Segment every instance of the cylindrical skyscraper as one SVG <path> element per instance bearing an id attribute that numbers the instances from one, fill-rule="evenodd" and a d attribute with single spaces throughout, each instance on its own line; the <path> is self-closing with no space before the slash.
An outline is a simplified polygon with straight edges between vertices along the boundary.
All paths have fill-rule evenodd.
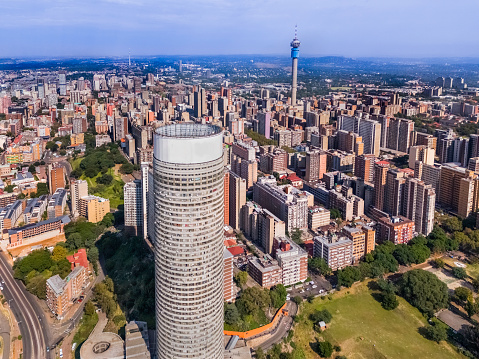
<path id="1" fill-rule="evenodd" d="M 296 106 L 297 83 L 297 68 L 298 64 L 299 50 L 300 42 L 297 37 L 297 33 L 295 31 L 295 37 L 291 43 L 290 46 L 291 46 L 292 68 L 292 81 L 291 100 L 291 104 L 292 106 Z"/>
<path id="2" fill-rule="evenodd" d="M 190 123 L 181 123 L 158 128 L 154 135 L 154 171 L 155 253 L 156 271 L 155 276 L 157 339 L 157 354 L 159 359 L 180 359 L 185 358 L 208 359 L 224 359 L 223 326 L 223 209 L 224 175 L 222 130 L 215 126 Z"/>

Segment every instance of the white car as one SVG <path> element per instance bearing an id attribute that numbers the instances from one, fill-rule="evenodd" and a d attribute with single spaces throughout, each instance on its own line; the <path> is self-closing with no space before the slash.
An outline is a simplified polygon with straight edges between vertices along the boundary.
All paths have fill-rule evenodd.
<path id="1" fill-rule="evenodd" d="M 303 288 L 300 292 L 300 293 L 304 293 L 305 292 Z"/>
<path id="2" fill-rule="evenodd" d="M 317 285 L 313 285 L 312 288 L 315 289 L 317 288 Z"/>
<path id="3" fill-rule="evenodd" d="M 60 347 L 59 354 L 60 358 L 63 358 L 63 352 L 61 348 Z"/>
<path id="4" fill-rule="evenodd" d="M 315 284 L 314 281 L 310 281 L 309 283 L 310 285 L 314 285 Z"/>
<path id="5" fill-rule="evenodd" d="M 3 286 L 0 286 L 0 290 L 3 291 L 4 287 L 3 289 Z"/>

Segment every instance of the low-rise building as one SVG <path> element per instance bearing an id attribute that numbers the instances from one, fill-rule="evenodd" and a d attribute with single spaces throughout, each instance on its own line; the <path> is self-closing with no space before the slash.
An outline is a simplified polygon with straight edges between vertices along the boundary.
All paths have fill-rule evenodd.
<path id="1" fill-rule="evenodd" d="M 79 214 L 87 219 L 89 222 L 96 223 L 102 220 L 105 215 L 110 212 L 110 203 L 109 199 L 102 198 L 97 196 L 90 195 L 80 198 L 79 203 Z"/>
<path id="2" fill-rule="evenodd" d="M 15 224 L 22 214 L 23 212 L 23 201 L 18 200 L 13 203 L 1 209 L 0 210 L 0 230 L 9 229 L 15 226 Z"/>
<path id="3" fill-rule="evenodd" d="M 378 223 L 378 237 L 381 242 L 390 241 L 394 243 L 395 245 L 400 244 L 406 244 L 413 238 L 415 229 L 415 222 L 406 218 L 402 216 L 389 216 L 385 217 L 379 218 Z"/>
<path id="4" fill-rule="evenodd" d="M 61 188 L 59 190 L 58 188 L 50 199 L 48 203 L 47 209 L 48 219 L 51 219 L 62 216 L 64 211 L 65 205 L 66 207 L 67 192 L 65 189 Z"/>
<path id="5" fill-rule="evenodd" d="M 47 208 L 48 202 L 48 195 L 43 195 L 38 198 L 33 198 L 28 200 L 26 206 L 25 210 L 23 212 L 23 222 L 26 224 L 37 223 L 41 221 L 43 215 Z"/>
<path id="6" fill-rule="evenodd" d="M 304 282 L 308 276 L 307 270 L 308 258 L 308 254 L 289 238 L 283 236 L 274 239 L 274 253 L 282 272 L 282 283 L 286 286 L 293 285 L 300 282 Z"/>
<path id="7" fill-rule="evenodd" d="M 49 309 L 58 319 L 62 319 L 72 304 L 73 300 L 79 297 L 86 283 L 87 278 L 86 269 L 82 266 L 77 266 L 73 270 L 64 280 L 58 275 L 49 278 L 46 282 L 46 302 Z"/>
<path id="8" fill-rule="evenodd" d="M 25 226 L 8 230 L 8 234 L 9 244 L 10 247 L 21 245 L 25 239 L 29 239 L 36 236 L 50 232 L 59 231 L 59 233 L 63 233 L 64 226 L 70 222 L 70 218 L 67 216 L 63 216 L 59 217 L 53 218 L 43 221 L 37 223 L 29 224 Z"/>
<path id="9" fill-rule="evenodd" d="M 316 206 L 308 208 L 308 228 L 311 230 L 315 230 L 320 227 L 325 226 L 330 224 L 330 211 L 322 207 Z"/>
<path id="10" fill-rule="evenodd" d="M 314 238 L 314 256 L 319 257 L 324 259 L 330 268 L 334 271 L 343 268 L 352 264 L 353 254 L 353 242 L 349 239 L 345 237 L 339 237 L 335 234 L 331 235 L 323 236 L 318 236 Z"/>
<path id="11" fill-rule="evenodd" d="M 264 288 L 270 288 L 278 284 L 282 284 L 282 271 L 278 264 L 278 262 L 269 255 L 265 255 L 264 258 L 260 258 L 254 257 L 250 258 L 248 262 L 248 272 L 251 277 Z"/>

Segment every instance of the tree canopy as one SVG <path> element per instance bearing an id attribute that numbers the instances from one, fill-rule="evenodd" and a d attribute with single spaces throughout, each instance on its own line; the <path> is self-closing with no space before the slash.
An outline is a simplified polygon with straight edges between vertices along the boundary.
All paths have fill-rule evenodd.
<path id="1" fill-rule="evenodd" d="M 449 299 L 447 285 L 436 277 L 437 276 L 430 272 L 419 269 L 414 269 L 403 274 L 403 275 L 399 283 L 400 293 L 407 301 L 424 313 L 432 315 L 440 309 L 447 307 Z"/>

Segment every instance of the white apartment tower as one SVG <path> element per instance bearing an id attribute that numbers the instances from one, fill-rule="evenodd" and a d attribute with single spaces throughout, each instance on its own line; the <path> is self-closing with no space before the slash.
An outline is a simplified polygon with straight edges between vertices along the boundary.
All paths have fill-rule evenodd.
<path id="1" fill-rule="evenodd" d="M 224 359 L 223 320 L 223 276 L 224 172 L 222 134 L 220 127 L 190 123 L 179 123 L 158 128 L 154 135 L 154 151 L 153 168 L 154 174 L 155 250 L 156 271 L 155 276 L 157 339 L 157 358 L 162 359 L 180 359 L 184 358 L 207 359 Z"/>

